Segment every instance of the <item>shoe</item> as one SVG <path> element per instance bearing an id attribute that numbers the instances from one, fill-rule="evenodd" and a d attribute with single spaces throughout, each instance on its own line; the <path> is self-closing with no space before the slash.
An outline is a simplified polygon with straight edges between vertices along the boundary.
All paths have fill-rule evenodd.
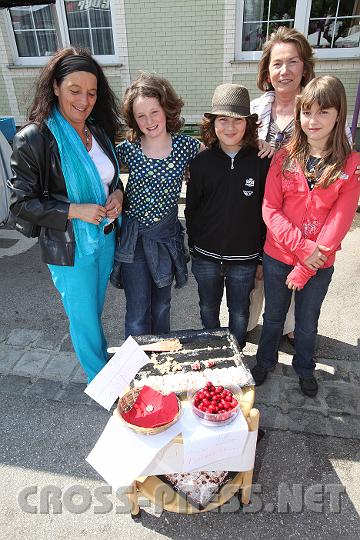
<path id="1" fill-rule="evenodd" d="M 314 397 L 317 395 L 318 391 L 318 384 L 314 376 L 310 376 L 312 377 L 306 378 L 299 377 L 299 380 L 300 388 L 303 394 L 309 397 Z"/>
<path id="2" fill-rule="evenodd" d="M 286 334 L 286 340 L 294 349 L 295 345 L 295 340 L 294 338 L 289 336 L 289 334 Z"/>
<path id="3" fill-rule="evenodd" d="M 263 384 L 266 379 L 269 372 L 273 370 L 271 369 L 264 368 L 258 365 L 255 365 L 251 372 L 255 382 L 255 386 L 259 386 Z"/>

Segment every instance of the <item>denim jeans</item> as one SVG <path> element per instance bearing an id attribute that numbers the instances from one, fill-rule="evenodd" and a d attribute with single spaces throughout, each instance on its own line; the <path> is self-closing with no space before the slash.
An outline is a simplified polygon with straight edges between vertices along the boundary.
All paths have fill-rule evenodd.
<path id="1" fill-rule="evenodd" d="M 131 263 L 122 263 L 121 268 L 121 275 L 126 298 L 125 333 L 125 339 L 130 335 L 135 336 L 145 334 L 162 334 L 170 332 L 171 285 L 159 288 L 155 284 L 150 273 L 145 257 L 141 237 L 137 242 L 134 255 L 134 261 Z"/>
<path id="2" fill-rule="evenodd" d="M 282 336 L 283 327 L 291 299 L 292 293 L 285 284 L 287 276 L 293 268 L 293 266 L 285 264 L 265 254 L 263 262 L 264 272 L 265 308 L 263 319 L 263 327 L 256 358 L 259 366 L 269 369 L 278 362 L 278 350 Z M 316 365 L 314 361 L 318 323 L 322 303 L 326 295 L 334 270 L 333 266 L 318 271 L 307 283 L 303 289 L 295 292 L 295 353 L 292 364 L 295 371 L 300 377 L 307 378 L 312 375 Z"/>
<path id="3" fill-rule="evenodd" d="M 211 261 L 200 257 L 192 258 L 192 270 L 198 285 L 199 300 L 200 312 L 202 323 L 205 329 L 211 329 L 220 327 L 220 322 L 219 318 L 220 308 L 225 285 L 226 291 L 227 305 L 229 313 L 229 329 L 235 336 L 241 349 L 245 346 L 248 321 L 249 317 L 249 297 L 251 292 L 254 287 L 257 264 L 242 264 L 222 265 L 217 261 Z"/>

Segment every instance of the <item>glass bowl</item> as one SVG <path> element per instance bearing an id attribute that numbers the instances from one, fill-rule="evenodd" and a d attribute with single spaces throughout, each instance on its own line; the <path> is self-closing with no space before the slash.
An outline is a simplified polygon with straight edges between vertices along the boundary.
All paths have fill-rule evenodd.
<path id="1" fill-rule="evenodd" d="M 193 389 L 188 392 L 188 399 L 191 404 L 192 411 L 200 420 L 202 424 L 210 426 L 219 426 L 231 423 L 236 417 L 240 411 L 239 402 L 241 401 L 242 393 L 241 388 L 235 385 L 226 385 L 225 387 L 212 385 L 210 386 L 208 381 L 205 387 L 198 389 Z M 233 407 L 222 411 L 215 412 L 211 411 L 211 405 L 217 408 L 219 403 L 224 402 L 230 403 L 222 392 L 230 392 L 232 396 L 237 402 L 236 406 L 232 403 Z M 204 394 L 205 404 L 198 401 L 198 398 L 201 397 L 201 392 Z M 207 410 L 203 410 L 198 406 L 206 406 Z M 208 396 L 204 393 L 206 392 L 210 395 Z M 212 390 L 217 388 L 221 390 Z M 218 396 L 220 397 L 220 401 L 218 401 Z"/>

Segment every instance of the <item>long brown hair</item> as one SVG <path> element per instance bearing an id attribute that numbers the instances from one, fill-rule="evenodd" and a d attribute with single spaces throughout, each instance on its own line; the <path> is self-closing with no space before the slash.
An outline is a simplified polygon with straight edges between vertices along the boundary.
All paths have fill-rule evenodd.
<path id="1" fill-rule="evenodd" d="M 313 51 L 309 43 L 303 34 L 294 29 L 280 26 L 276 31 L 272 33 L 268 41 L 264 44 L 262 56 L 258 66 L 257 87 L 262 91 L 275 90 L 269 80 L 269 67 L 272 49 L 274 45 L 281 43 L 292 43 L 296 46 L 300 58 L 304 65 L 303 76 L 301 82 L 302 87 L 306 85 L 314 76 L 314 58 Z"/>
<path id="2" fill-rule="evenodd" d="M 216 135 L 215 128 L 215 121 L 217 114 L 208 118 L 204 117 L 201 123 L 200 128 L 201 135 L 205 146 L 210 147 L 214 147 L 218 145 L 219 141 Z M 251 147 L 258 148 L 258 126 L 256 118 L 252 117 L 245 118 L 246 122 L 246 129 L 243 138 L 241 142 L 242 147 Z"/>
<path id="3" fill-rule="evenodd" d="M 293 133 L 287 146 L 288 155 L 283 164 L 283 171 L 285 175 L 290 162 L 295 159 L 299 164 L 302 170 L 306 171 L 306 164 L 310 154 L 309 146 L 306 135 L 301 128 L 300 117 L 301 111 L 309 110 L 314 103 L 318 104 L 321 110 L 335 108 L 338 114 L 337 120 L 332 133 L 328 139 L 325 153 L 317 168 L 323 172 L 316 185 L 326 188 L 336 180 L 344 167 L 345 162 L 351 151 L 351 147 L 346 135 L 345 129 L 347 108 L 345 88 L 339 79 L 335 77 L 326 75 L 318 77 L 314 79 L 306 86 L 301 95 L 297 97 L 295 108 L 295 123 Z"/>
<path id="4" fill-rule="evenodd" d="M 42 70 L 37 81 L 34 100 L 28 111 L 28 117 L 30 121 L 41 125 L 50 114 L 53 106 L 57 104 L 57 97 L 54 92 L 53 86 L 55 79 L 57 84 L 61 84 L 63 79 L 56 80 L 56 74 L 58 63 L 68 56 L 79 55 L 89 58 L 96 67 L 97 75 L 97 99 L 90 116 L 95 122 L 103 128 L 113 142 L 117 134 L 120 130 L 121 126 L 118 101 L 115 95 L 111 89 L 107 79 L 100 65 L 95 61 L 90 52 L 86 49 L 78 47 L 67 47 L 59 50 L 54 54 L 49 62 Z"/>
<path id="5" fill-rule="evenodd" d="M 166 128 L 168 132 L 173 134 L 179 132 L 185 122 L 181 117 L 181 110 L 184 104 L 183 99 L 177 95 L 169 81 L 155 74 L 142 72 L 138 78 L 128 87 L 125 93 L 121 108 L 122 116 L 128 127 L 127 138 L 132 142 L 140 139 L 142 135 L 134 116 L 133 109 L 133 105 L 136 98 L 140 96 L 154 98 L 158 100 L 160 105 L 164 110 L 166 117 Z"/>

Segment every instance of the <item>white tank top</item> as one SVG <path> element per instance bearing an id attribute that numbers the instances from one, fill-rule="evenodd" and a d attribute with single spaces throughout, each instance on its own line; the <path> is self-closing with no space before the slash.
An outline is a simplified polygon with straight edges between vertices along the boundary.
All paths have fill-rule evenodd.
<path id="1" fill-rule="evenodd" d="M 109 192 L 109 188 L 115 173 L 114 165 L 102 149 L 94 137 L 92 137 L 92 147 L 89 154 L 95 165 L 99 173 L 101 180 L 103 184 L 106 197 L 108 197 Z"/>

